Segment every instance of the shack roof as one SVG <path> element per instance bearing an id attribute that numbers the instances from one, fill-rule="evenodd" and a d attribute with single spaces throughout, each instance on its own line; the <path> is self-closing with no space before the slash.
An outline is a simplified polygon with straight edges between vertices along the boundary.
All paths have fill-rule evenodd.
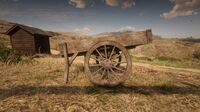
<path id="1" fill-rule="evenodd" d="M 17 24 L 15 25 L 6 32 L 7 35 L 12 35 L 13 32 L 19 28 L 23 29 L 24 30 L 33 35 L 41 35 L 51 37 L 52 35 L 50 32 L 46 31 L 36 28 L 32 27 L 19 24 Z"/>

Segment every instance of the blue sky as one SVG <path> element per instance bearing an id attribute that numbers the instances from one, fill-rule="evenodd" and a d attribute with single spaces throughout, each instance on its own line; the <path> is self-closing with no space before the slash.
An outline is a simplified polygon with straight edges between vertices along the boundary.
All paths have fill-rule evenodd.
<path id="1" fill-rule="evenodd" d="M 187 0 L 147 0 L 84 0 L 0 0 L 0 19 L 11 21 L 40 28 L 47 30 L 55 31 L 70 32 L 74 31 L 81 32 L 87 34 L 95 34 L 105 32 L 112 32 L 124 30 L 135 30 L 137 31 L 145 29 L 152 29 L 154 34 L 163 36 L 164 37 L 188 37 L 192 36 L 196 38 L 200 38 L 200 15 L 198 14 L 200 6 L 200 0 L 192 0 L 191 3 L 185 3 L 189 1 Z M 122 4 L 126 2 L 130 4 Z M 178 8 L 174 7 L 177 6 Z"/>

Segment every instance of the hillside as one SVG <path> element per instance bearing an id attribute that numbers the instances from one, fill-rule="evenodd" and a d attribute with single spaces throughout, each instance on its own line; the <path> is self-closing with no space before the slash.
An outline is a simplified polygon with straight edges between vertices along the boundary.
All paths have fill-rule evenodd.
<path id="1" fill-rule="evenodd" d="M 58 38 L 66 41 L 76 40 L 78 40 L 76 41 L 81 40 L 85 39 L 89 36 L 85 35 L 75 32 L 56 32 L 60 35 L 57 36 Z"/>
<path id="2" fill-rule="evenodd" d="M 140 46 L 139 45 L 136 49 L 132 50 L 133 55 L 139 56 L 150 57 L 168 57 L 178 59 L 187 59 L 192 58 L 195 51 L 200 50 L 200 43 L 196 43 L 184 41 L 182 41 L 178 39 L 155 39 L 151 44 Z"/>
<path id="3" fill-rule="evenodd" d="M 200 43 L 198 43 L 197 39 L 189 39 L 191 40 L 183 39 L 164 39 L 160 38 L 157 36 L 153 36 L 153 42 L 150 44 L 140 46 L 136 47 L 136 49 L 131 50 L 131 54 L 135 55 L 133 56 L 146 57 L 154 58 L 157 57 L 165 57 L 179 59 L 188 59 L 193 58 L 193 56 L 194 52 L 200 50 Z M 87 36 L 76 33 L 71 32 L 63 33 L 59 33 L 60 35 L 53 38 L 52 46 L 53 45 L 55 45 L 55 42 L 59 43 L 65 41 L 69 42 L 72 41 L 77 41 L 86 39 L 91 38 L 100 38 L 104 39 L 112 37 L 124 37 L 124 38 L 132 36 L 132 34 L 134 34 L 135 33 L 130 31 L 128 32 L 110 32 L 103 33 L 96 35 L 91 36 Z"/>
<path id="4" fill-rule="evenodd" d="M 134 34 L 134 31 L 126 31 L 122 32 L 106 32 L 94 35 L 91 37 L 100 38 L 113 37 L 125 37 L 130 36 Z"/>
<path id="5" fill-rule="evenodd" d="M 11 28 L 14 24 L 14 23 L 9 22 L 2 20 L 0 20 L 0 33 L 4 33 Z"/>
<path id="6" fill-rule="evenodd" d="M 81 33 L 71 32 L 57 32 L 55 33 L 54 31 L 54 34 L 57 34 L 55 35 L 54 36 L 50 38 L 51 49 L 55 50 L 59 50 L 60 48 L 59 49 L 59 44 L 65 42 L 77 41 L 87 39 L 88 37 L 88 36 L 80 34 Z"/>
<path id="7" fill-rule="evenodd" d="M 178 59 L 188 59 L 193 57 L 194 52 L 200 49 L 200 45 L 199 41 L 200 39 L 187 38 L 185 39 L 162 39 L 157 37 L 159 36 L 153 36 L 154 41 L 150 44 L 137 47 L 136 49 L 132 50 L 132 54 L 135 56 L 144 57 L 153 57 L 151 58 L 160 57 L 168 57 Z M 77 41 L 89 39 L 87 38 L 100 38 L 104 39 L 112 37 L 124 37 L 124 38 L 132 36 L 134 33 L 133 31 L 121 32 L 108 32 L 102 33 L 95 35 L 90 36 L 75 32 L 60 32 L 46 31 L 52 34 L 53 36 L 51 39 L 51 48 L 55 50 L 59 50 L 59 44 L 63 42 Z M 16 23 L 13 23 L 2 20 L 0 20 L 0 29 L 1 27 L 0 33 L 4 33 Z M 7 36 L 3 35 L 0 36 L 2 42 L 5 41 L 4 43 L 9 44 L 9 40 Z"/>

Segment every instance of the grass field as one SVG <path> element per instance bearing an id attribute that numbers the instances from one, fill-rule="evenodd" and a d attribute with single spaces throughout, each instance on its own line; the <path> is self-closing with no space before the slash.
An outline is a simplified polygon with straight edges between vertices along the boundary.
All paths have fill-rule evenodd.
<path id="1" fill-rule="evenodd" d="M 47 57 L 35 59 L 32 63 L 27 64 L 7 65 L 0 63 L 0 112 L 13 112 L 11 111 L 20 112 L 39 112 L 37 111 L 46 112 L 102 112 L 106 111 L 115 112 L 153 112 L 157 111 L 166 112 L 170 111 L 175 112 L 200 112 L 200 77 L 199 73 L 193 72 L 185 72 L 179 71 L 175 72 L 167 69 L 165 71 L 157 69 L 156 70 L 141 66 L 133 65 L 133 72 L 127 82 L 122 86 L 111 88 L 98 87 L 90 83 L 87 76 L 84 72 L 82 58 L 78 59 L 72 66 L 70 70 L 70 80 L 68 84 L 63 83 L 64 62 L 62 58 L 56 58 Z"/>
<path id="2" fill-rule="evenodd" d="M 200 60 L 198 59 L 191 58 L 191 59 L 178 59 L 167 57 L 150 58 L 148 57 L 139 57 L 133 56 L 132 58 L 134 62 L 145 63 L 151 64 L 154 65 L 167 66 L 179 68 L 189 68 L 200 69 Z"/>
<path id="3" fill-rule="evenodd" d="M 129 78 L 124 85 L 113 88 L 98 87 L 89 82 L 88 75 L 84 73 L 83 58 L 81 57 L 77 59 L 70 69 L 69 83 L 65 84 L 63 80 L 64 66 L 64 59 L 62 58 L 45 57 L 32 60 L 28 58 L 23 58 L 21 62 L 17 64 L 10 64 L 10 65 L 0 62 L 0 112 L 106 112 L 104 111 L 113 112 L 170 112 L 168 111 L 177 112 L 200 112 L 200 61 L 193 58 L 194 51 L 200 48 L 200 43 L 191 43 L 174 40 L 163 39 L 161 40 L 156 40 L 152 43 L 135 49 L 135 51 L 131 52 L 133 61 L 133 70 Z M 10 47 L 9 40 L 5 35 L 0 35 L 0 41 L 8 47 Z M 57 40 L 51 40 L 51 47 L 56 50 L 58 46 L 57 44 Z"/>

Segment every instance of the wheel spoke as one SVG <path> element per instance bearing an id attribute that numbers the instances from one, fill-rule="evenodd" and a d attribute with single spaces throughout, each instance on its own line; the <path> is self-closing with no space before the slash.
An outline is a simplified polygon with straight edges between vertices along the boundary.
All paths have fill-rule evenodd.
<path id="1" fill-rule="evenodd" d="M 112 58 L 112 60 L 114 60 L 120 57 L 121 55 L 122 57 L 122 53 L 121 53 L 116 56 L 117 57 Z"/>
<path id="2" fill-rule="evenodd" d="M 99 68 L 96 72 L 92 73 L 95 75 L 96 74 L 104 68 L 103 67 Z"/>
<path id="3" fill-rule="evenodd" d="M 114 75 L 119 76 L 123 76 L 125 74 L 122 74 L 116 73 L 112 68 L 110 69 Z"/>
<path id="4" fill-rule="evenodd" d="M 90 67 L 102 67 L 102 65 L 98 64 L 94 65 L 90 65 Z"/>
<path id="5" fill-rule="evenodd" d="M 109 70 L 107 68 L 106 70 L 106 78 L 108 79 L 109 74 Z"/>
<path id="6" fill-rule="evenodd" d="M 106 70 L 105 68 L 102 73 L 104 75 Z"/>
<path id="7" fill-rule="evenodd" d="M 100 61 L 101 60 L 94 57 L 92 57 L 90 58 L 96 61 Z"/>
<path id="8" fill-rule="evenodd" d="M 127 62 L 121 62 L 111 61 L 114 62 L 116 64 L 125 64 L 126 63 L 127 65 Z"/>
<path id="9" fill-rule="evenodd" d="M 117 75 L 117 73 L 111 68 L 110 67 L 111 72 L 115 75 Z"/>
<path id="10" fill-rule="evenodd" d="M 104 45 L 105 57 L 107 60 L 108 58 L 107 48 L 106 45 Z"/>
<path id="11" fill-rule="evenodd" d="M 104 73 L 108 70 L 104 69 L 102 74 L 101 79 L 105 79 L 107 74 Z"/>
<path id="12" fill-rule="evenodd" d="M 100 53 L 98 49 L 95 49 L 101 58 L 104 59 L 104 58 L 101 53 Z"/>
<path id="13" fill-rule="evenodd" d="M 108 69 L 111 71 L 113 75 L 112 74 L 112 79 L 117 80 L 118 80 L 119 73 L 118 75 L 112 68 Z"/>
<path id="14" fill-rule="evenodd" d="M 114 68 L 120 71 L 124 72 L 126 71 L 122 69 L 114 66 L 111 67 Z"/>
<path id="15" fill-rule="evenodd" d="M 113 46 L 113 48 L 109 57 L 110 60 L 113 55 L 115 48 L 115 46 Z"/>

